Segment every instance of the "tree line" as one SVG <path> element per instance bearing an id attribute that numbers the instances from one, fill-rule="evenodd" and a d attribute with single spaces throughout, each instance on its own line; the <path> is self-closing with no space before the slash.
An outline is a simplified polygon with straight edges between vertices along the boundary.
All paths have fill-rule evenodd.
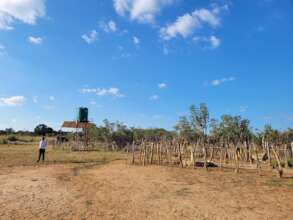
<path id="1" fill-rule="evenodd" d="M 102 142 L 110 145 L 115 144 L 118 149 L 122 149 L 126 146 L 134 142 L 140 142 L 144 140 L 153 141 L 158 141 L 164 139 L 169 139 L 180 138 L 189 142 L 214 143 L 221 145 L 232 143 L 236 146 L 239 143 L 255 143 L 259 145 L 263 144 L 264 141 L 274 145 L 287 144 L 289 148 L 292 142 L 293 144 L 293 129 L 289 128 L 283 132 L 273 128 L 271 125 L 266 125 L 261 132 L 260 130 L 254 132 L 250 124 L 250 121 L 239 116 L 222 115 L 220 119 L 211 119 L 207 104 L 203 103 L 198 106 L 192 105 L 189 109 L 189 115 L 180 117 L 173 130 L 171 131 L 161 128 L 141 128 L 129 127 L 121 122 L 111 122 L 105 118 L 102 125 L 98 126 L 93 126 L 88 132 L 91 140 Z M 0 134 L 41 135 L 48 135 L 52 136 L 61 135 L 71 137 L 69 132 L 56 131 L 52 128 L 44 124 L 40 124 L 35 127 L 34 131 L 15 131 L 10 128 L 4 130 L 0 130 Z"/>

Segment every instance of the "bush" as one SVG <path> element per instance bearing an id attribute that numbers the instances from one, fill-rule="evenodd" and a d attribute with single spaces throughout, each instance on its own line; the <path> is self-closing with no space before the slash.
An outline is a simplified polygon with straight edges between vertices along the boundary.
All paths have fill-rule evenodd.
<path id="1" fill-rule="evenodd" d="M 7 139 L 2 139 L 1 144 L 8 144 L 8 143 Z"/>
<path id="2" fill-rule="evenodd" d="M 288 160 L 287 164 L 288 162 L 288 167 L 293 168 L 293 159 L 292 159 Z M 278 164 L 276 160 L 273 160 L 272 163 L 273 168 L 277 168 L 278 166 Z M 281 165 L 284 169 L 285 165 L 285 161 L 281 161 Z"/>
<path id="3" fill-rule="evenodd" d="M 288 166 L 291 168 L 293 168 L 293 159 L 289 159 L 291 160 L 288 160 Z"/>
<path id="4" fill-rule="evenodd" d="M 277 168 L 278 166 L 278 162 L 276 160 L 272 160 L 271 163 L 273 168 Z M 281 165 L 284 169 L 285 166 L 285 162 L 283 161 L 281 161 Z"/>
<path id="5" fill-rule="evenodd" d="M 17 136 L 11 135 L 6 139 L 9 141 L 14 142 L 18 140 L 16 137 Z"/>

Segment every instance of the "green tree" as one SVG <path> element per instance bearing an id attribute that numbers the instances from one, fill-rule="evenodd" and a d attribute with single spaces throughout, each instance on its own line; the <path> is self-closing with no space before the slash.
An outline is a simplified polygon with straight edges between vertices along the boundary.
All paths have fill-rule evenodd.
<path id="1" fill-rule="evenodd" d="M 188 120 L 186 116 L 182 116 L 181 118 L 180 116 L 179 122 L 174 126 L 176 127 L 174 127 L 177 132 L 180 136 L 189 140 L 193 139 L 194 134 L 192 128 L 192 126 Z"/>
<path id="2" fill-rule="evenodd" d="M 36 126 L 34 130 L 34 133 L 38 135 L 42 135 L 51 134 L 55 133 L 55 132 L 52 128 L 47 126 L 48 125 L 42 124 L 40 124 Z"/>

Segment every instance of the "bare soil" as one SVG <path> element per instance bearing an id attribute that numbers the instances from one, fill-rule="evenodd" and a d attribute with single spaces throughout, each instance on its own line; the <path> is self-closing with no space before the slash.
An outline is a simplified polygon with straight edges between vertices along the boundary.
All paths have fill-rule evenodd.
<path id="1" fill-rule="evenodd" d="M 184 169 L 168 167 L 148 166 L 149 167 L 131 166 L 125 161 L 115 161 L 105 165 L 89 164 L 85 165 L 63 164 L 50 164 L 15 167 L 1 167 L 0 172 L 0 219 L 106 219 L 246 219 L 293 219 L 293 179 L 289 177 L 283 179 L 279 179 L 268 174 L 261 176 L 243 170 L 239 175 L 230 171 L 212 170 L 208 172 L 202 169 Z"/>

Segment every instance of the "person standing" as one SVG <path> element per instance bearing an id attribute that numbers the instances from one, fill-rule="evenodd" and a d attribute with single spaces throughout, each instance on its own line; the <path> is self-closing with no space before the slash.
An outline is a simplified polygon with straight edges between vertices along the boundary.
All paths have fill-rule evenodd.
<path id="1" fill-rule="evenodd" d="M 46 141 L 45 137 L 42 137 L 41 141 L 39 143 L 39 157 L 37 161 L 38 163 L 40 160 L 42 156 L 42 159 L 44 162 L 45 158 L 45 152 L 47 148 L 48 144 L 47 139 Z"/>

